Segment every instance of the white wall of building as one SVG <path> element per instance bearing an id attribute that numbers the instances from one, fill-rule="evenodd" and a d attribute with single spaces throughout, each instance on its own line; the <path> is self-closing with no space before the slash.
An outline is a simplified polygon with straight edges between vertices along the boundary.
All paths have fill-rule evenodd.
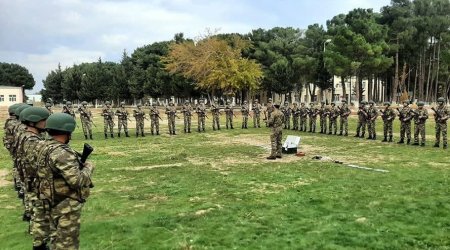
<path id="1" fill-rule="evenodd" d="M 22 103 L 24 100 L 23 91 L 22 87 L 2 86 L 0 84 L 0 106 L 9 106 L 16 103 Z"/>

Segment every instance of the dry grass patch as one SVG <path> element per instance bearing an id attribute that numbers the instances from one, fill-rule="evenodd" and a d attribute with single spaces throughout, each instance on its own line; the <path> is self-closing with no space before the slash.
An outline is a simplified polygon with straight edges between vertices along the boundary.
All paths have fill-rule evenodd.
<path id="1" fill-rule="evenodd" d="M 12 182 L 7 180 L 6 178 L 9 174 L 9 171 L 5 169 L 0 169 L 0 187 L 3 187 L 7 186 L 12 185 Z"/>
<path id="2" fill-rule="evenodd" d="M 172 164 L 165 164 L 146 166 L 127 167 L 117 168 L 112 168 L 113 171 L 124 171 L 122 170 L 130 171 L 134 171 L 149 170 L 157 168 L 164 168 L 175 167 L 179 167 L 183 166 L 183 163 L 176 163 Z"/>

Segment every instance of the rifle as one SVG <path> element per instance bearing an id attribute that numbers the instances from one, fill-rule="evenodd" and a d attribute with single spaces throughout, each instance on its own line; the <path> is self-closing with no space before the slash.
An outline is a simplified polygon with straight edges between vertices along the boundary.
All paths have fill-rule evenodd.
<path id="1" fill-rule="evenodd" d="M 435 112 L 436 120 L 437 121 L 441 121 L 442 117 L 440 113 L 438 113 L 436 109 L 434 107 L 430 108 Z M 445 121 L 449 118 L 442 120 Z"/>
<path id="2" fill-rule="evenodd" d="M 94 150 L 93 147 L 86 143 L 84 143 L 83 151 L 80 157 L 80 161 L 83 165 L 84 164 L 89 156 L 93 151 Z M 91 182 L 89 186 L 89 188 L 93 188 L 94 186 L 95 185 Z"/>

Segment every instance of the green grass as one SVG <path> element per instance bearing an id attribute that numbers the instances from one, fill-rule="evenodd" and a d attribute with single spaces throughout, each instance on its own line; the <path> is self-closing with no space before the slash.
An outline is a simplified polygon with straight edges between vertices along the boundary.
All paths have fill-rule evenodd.
<path id="1" fill-rule="evenodd" d="M 91 159 L 96 165 L 94 176 L 95 187 L 82 212 L 81 249 L 338 249 L 450 249 L 450 192 L 449 173 L 450 151 L 430 147 L 434 142 L 434 129 L 431 120 L 427 127 L 427 144 L 425 148 L 381 142 L 382 124 L 377 121 L 379 141 L 352 138 L 356 120 L 350 119 L 350 137 L 343 137 L 285 131 L 284 137 L 289 134 L 302 136 L 301 150 L 306 153 L 306 157 L 286 156 L 280 161 L 267 161 L 270 131 L 266 128 L 241 130 L 238 123 L 233 130 L 212 131 L 209 119 L 206 133 L 182 134 L 178 125 L 179 136 L 168 136 L 166 123 L 162 123 L 162 135 L 158 137 L 133 138 L 135 129 L 131 129 L 132 138 L 103 139 L 103 128 L 100 120 L 96 120 L 95 141 L 89 141 L 95 149 Z M 31 237 L 26 234 L 27 225 L 21 221 L 22 208 L 11 185 L 0 187 L 0 219 L 2 223 L 0 234 L 1 249 L 25 249 L 31 247 Z M 324 155 L 334 159 L 367 167 L 387 169 L 389 174 L 349 168 L 335 163 L 312 160 L 313 155 Z M 10 170 L 11 161 L 5 149 L 0 148 L 0 168 Z M 82 132 L 77 129 L 70 146 L 82 149 Z M 395 131 L 400 128 L 396 122 Z"/>

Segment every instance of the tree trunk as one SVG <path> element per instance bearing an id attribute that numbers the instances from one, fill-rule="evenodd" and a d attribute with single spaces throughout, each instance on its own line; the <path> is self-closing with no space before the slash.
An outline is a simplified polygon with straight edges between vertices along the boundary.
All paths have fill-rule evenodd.
<path id="1" fill-rule="evenodd" d="M 432 67 L 432 53 L 430 53 L 429 60 L 428 71 L 427 78 L 426 95 L 426 101 L 428 101 L 430 100 L 429 95 L 431 91 L 431 83 L 430 83 Z M 435 52 L 435 46 L 433 46 L 433 56 Z"/>
<path id="2" fill-rule="evenodd" d="M 438 93 L 439 77 L 440 61 L 440 47 L 441 35 L 440 35 L 438 44 L 437 61 L 436 79 L 435 92 L 434 90 L 435 95 L 435 99 L 439 98 L 438 97 Z"/>
<path id="3" fill-rule="evenodd" d="M 418 68 L 416 64 L 415 73 L 414 83 L 413 94 L 413 100 L 417 99 L 416 98 L 417 85 L 418 79 L 417 80 L 418 76 Z"/>
<path id="4" fill-rule="evenodd" d="M 396 63 L 395 67 L 394 82 L 393 87 L 391 93 L 391 100 L 395 100 L 393 99 L 396 98 L 398 90 L 397 92 L 397 90 L 399 83 L 399 47 L 399 40 L 397 37 L 397 43 L 396 41 L 397 47 L 396 56 L 395 63 Z"/>
<path id="5" fill-rule="evenodd" d="M 342 94 L 344 98 L 347 98 L 347 93 L 345 81 L 345 77 L 343 76 L 341 76 L 341 82 L 342 90 Z M 348 101 L 349 104 L 350 102 L 350 100 L 346 100 Z M 350 99 L 349 97 L 348 99 Z M 333 86 L 334 88 L 334 85 Z"/>

